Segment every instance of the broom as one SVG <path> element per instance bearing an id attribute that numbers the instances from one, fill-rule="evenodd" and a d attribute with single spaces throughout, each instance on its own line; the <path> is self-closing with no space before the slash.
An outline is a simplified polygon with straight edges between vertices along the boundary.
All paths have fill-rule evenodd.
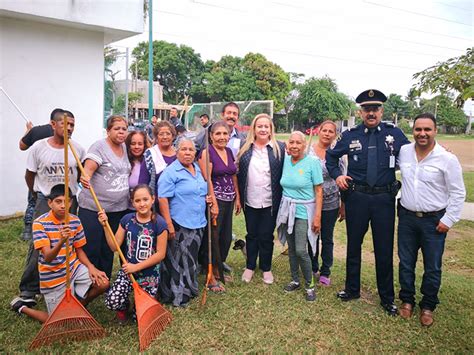
<path id="1" fill-rule="evenodd" d="M 77 341 L 82 340 L 90 340 L 105 337 L 105 330 L 90 314 L 71 292 L 70 283 L 70 248 L 69 239 L 65 242 L 66 256 L 66 290 L 61 302 L 57 305 L 33 340 L 29 348 L 30 350 L 59 341 L 73 340 Z M 69 210 L 69 175 L 68 152 L 68 146 L 69 140 L 67 126 L 67 115 L 64 115 L 64 168 L 65 174 L 64 178 L 65 190 L 65 225 L 68 226 L 70 221 Z"/>
<path id="2" fill-rule="evenodd" d="M 216 218 L 211 220 L 210 206 L 208 204 L 207 209 L 208 229 L 208 269 L 205 286 L 203 292 L 201 300 L 201 306 L 205 305 L 207 298 L 207 293 L 210 281 L 213 275 L 212 252 L 212 230 L 217 224 Z M 206 173 L 208 188 L 208 192 L 210 192 L 211 182 L 210 172 L 209 149 L 209 136 L 208 138 L 209 131 L 207 128 L 205 131 L 206 158 L 205 161 L 206 169 Z"/>
<path id="3" fill-rule="evenodd" d="M 144 351 L 151 343 L 165 328 L 172 320 L 172 316 L 170 312 L 163 307 L 159 302 L 145 291 L 141 289 L 133 275 L 134 274 L 129 274 L 134 291 L 135 301 L 135 305 L 139 334 L 140 351 Z M 103 227 L 111 237 L 122 262 L 126 263 L 127 261 L 116 240 L 108 221 L 107 220 Z M 76 160 L 78 166 L 82 174 L 85 174 L 84 168 L 73 146 L 70 145 L 71 150 Z M 94 190 L 92 186 L 90 186 L 90 191 L 98 210 L 101 211 L 102 209 Z"/>

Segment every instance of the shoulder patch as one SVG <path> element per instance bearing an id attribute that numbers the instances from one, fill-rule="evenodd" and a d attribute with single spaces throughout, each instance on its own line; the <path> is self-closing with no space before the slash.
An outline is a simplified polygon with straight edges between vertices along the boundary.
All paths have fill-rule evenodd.
<path id="1" fill-rule="evenodd" d="M 342 134 L 338 134 L 337 139 L 336 137 L 337 141 L 341 141 L 342 137 Z"/>
<path id="2" fill-rule="evenodd" d="M 385 122 L 386 127 L 393 128 L 395 127 L 395 124 L 391 122 Z"/>

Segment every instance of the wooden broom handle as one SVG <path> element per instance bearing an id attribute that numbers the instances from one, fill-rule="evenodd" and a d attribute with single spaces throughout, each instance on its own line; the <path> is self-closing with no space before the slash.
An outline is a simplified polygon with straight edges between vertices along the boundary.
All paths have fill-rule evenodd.
<path id="1" fill-rule="evenodd" d="M 68 151 L 69 138 L 68 129 L 68 119 L 67 114 L 63 114 L 63 128 L 64 150 L 64 183 L 65 189 L 64 193 L 65 203 L 65 216 L 64 223 L 66 227 L 69 227 L 70 220 L 69 205 L 69 174 Z M 69 235 L 66 244 L 66 288 L 69 289 L 70 287 L 70 256 Z"/>
<path id="2" fill-rule="evenodd" d="M 106 229 L 106 233 L 109 233 L 113 241 L 120 258 L 123 263 L 128 263 L 121 249 L 109 224 L 108 220 L 104 224 L 104 229 Z M 70 149 L 73 154 L 82 175 L 87 175 L 82 164 L 73 146 L 70 143 Z M 102 208 L 95 192 L 92 186 L 93 185 L 89 185 L 89 190 L 94 200 L 96 206 L 99 211 L 102 211 Z M 137 282 L 136 281 L 133 274 L 128 274 L 133 283 Z"/>

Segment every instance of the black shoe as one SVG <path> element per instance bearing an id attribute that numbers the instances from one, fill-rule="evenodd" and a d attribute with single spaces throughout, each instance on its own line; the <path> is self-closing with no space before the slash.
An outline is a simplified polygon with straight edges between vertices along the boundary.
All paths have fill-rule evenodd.
<path id="1" fill-rule="evenodd" d="M 344 290 L 341 291 L 337 293 L 337 298 L 338 298 L 345 302 L 345 301 L 349 301 L 354 300 L 360 298 L 360 294 L 355 294 L 349 293 Z"/>
<path id="2" fill-rule="evenodd" d="M 24 299 L 20 297 L 16 297 L 11 301 L 10 305 L 13 312 L 21 314 L 21 309 L 24 307 L 32 308 L 36 305 L 36 301 L 32 299 Z"/>
<path id="3" fill-rule="evenodd" d="M 223 262 L 222 265 L 223 263 L 223 271 L 227 273 L 232 273 L 232 269 L 227 263 Z"/>
<path id="4" fill-rule="evenodd" d="M 32 225 L 30 224 L 26 224 L 23 231 L 21 235 L 21 239 L 24 241 L 28 241 L 32 240 Z"/>
<path id="5" fill-rule="evenodd" d="M 387 313 L 388 315 L 392 316 L 396 316 L 398 315 L 398 311 L 397 307 L 393 302 L 387 303 L 385 303 L 381 302 L 381 305 Z"/>
<path id="6" fill-rule="evenodd" d="M 316 293 L 314 288 L 309 288 L 305 289 L 306 294 L 305 299 L 306 297 L 306 301 L 312 302 L 316 300 Z"/>
<path id="7" fill-rule="evenodd" d="M 293 281 L 292 280 L 289 284 L 284 287 L 284 291 L 287 292 L 292 292 L 299 289 L 301 287 L 300 283 Z"/>

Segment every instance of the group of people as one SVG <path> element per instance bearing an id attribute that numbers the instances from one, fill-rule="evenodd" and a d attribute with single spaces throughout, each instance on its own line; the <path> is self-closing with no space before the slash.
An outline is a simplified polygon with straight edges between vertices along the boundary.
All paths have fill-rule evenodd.
<path id="1" fill-rule="evenodd" d="M 43 129 L 44 138 L 37 134 L 40 127 L 32 127 L 19 144 L 21 148 L 30 149 L 25 177 L 34 205 L 32 239 L 25 269 L 20 284 L 20 295 L 11 302 L 12 309 L 44 321 L 44 314 L 37 316 L 35 296 L 40 293 L 47 299 L 48 311 L 52 310 L 64 288 L 64 244 L 68 242 L 75 252 L 72 274 L 77 296 L 86 303 L 104 291 L 106 307 L 117 312 L 118 321 L 126 321 L 130 306 L 131 284 L 127 275 L 132 274 L 147 292 L 161 301 L 177 307 L 186 307 L 198 293 L 198 272 L 207 262 L 207 227 L 215 223 L 217 236 L 212 248 L 214 272 L 208 286 L 210 291 L 224 292 L 224 282 L 232 280 L 227 260 L 233 237 L 232 232 L 233 215 L 243 212 L 246 226 L 246 265 L 241 277 L 242 282 L 251 283 L 258 265 L 265 284 L 273 284 L 272 263 L 275 228 L 282 244 L 288 243 L 290 274 L 285 293 L 301 289 L 300 268 L 304 279 L 304 292 L 307 302 L 316 300 L 315 285 L 330 286 L 333 257 L 333 235 L 336 220 L 346 220 L 347 236 L 346 285 L 337 295 L 343 302 L 360 298 L 361 246 L 370 221 L 376 261 L 377 285 L 382 307 L 391 315 L 399 314 L 394 302 L 393 267 L 393 250 L 396 195 L 400 187 L 395 178 L 396 166 L 402 170 L 402 191 L 399 206 L 398 249 L 400 261 L 400 316 L 410 318 L 415 302 L 415 266 L 418 250 L 422 248 L 425 273 L 422 286 L 421 319 L 422 325 L 432 325 L 441 278 L 441 260 L 447 231 L 459 219 L 465 193 L 460 165 L 456 157 L 435 142 L 436 120 L 431 114 L 422 114 L 414 119 L 414 143 L 410 143 L 400 129 L 381 121 L 385 96 L 377 90 L 366 90 L 357 98 L 363 123 L 339 135 L 334 121 L 324 121 L 319 128 L 319 141 L 308 146 L 304 133 L 292 132 L 287 143 L 277 141 L 272 118 L 264 113 L 254 118 L 246 135 L 238 130 L 239 108 L 233 101 L 223 106 L 220 121 L 209 124 L 202 118 L 205 131 L 193 141 L 182 137 L 176 145 L 176 125 L 167 121 L 155 122 L 149 138 L 145 132 L 135 131 L 128 133 L 126 118 L 112 115 L 107 122 L 107 137 L 96 142 L 86 152 L 76 141 L 72 144 L 84 166 L 84 173 L 80 175 L 73 155 L 70 160 L 71 213 L 77 213 L 68 227 L 64 225 L 64 134 L 72 135 L 75 122 L 72 113 L 58 108 L 52 112 L 49 132 Z M 113 251 L 120 248 L 127 259 L 112 284 Z M 103 209 L 97 208 L 90 188 L 95 191 Z M 110 225 L 114 235 L 108 235 L 105 223 Z M 210 209 L 211 222 L 206 219 L 206 208 Z M 64 128 L 63 119 L 66 114 L 68 126 Z M 32 144 L 32 135 L 39 140 Z"/>

